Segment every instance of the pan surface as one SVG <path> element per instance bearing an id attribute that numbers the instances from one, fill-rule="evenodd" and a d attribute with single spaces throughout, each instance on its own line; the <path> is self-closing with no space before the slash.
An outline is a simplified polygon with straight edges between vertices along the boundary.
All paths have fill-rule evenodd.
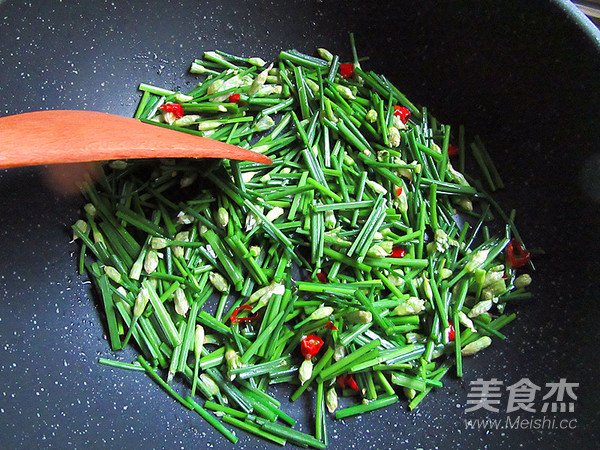
<path id="1" fill-rule="evenodd" d="M 389 76 L 412 101 L 427 106 L 443 122 L 464 123 L 469 131 L 479 133 L 499 167 L 508 190 L 498 197 L 505 208 L 517 208 L 517 224 L 529 247 L 543 248 L 545 255 L 536 257 L 532 300 L 515 305 L 520 317 L 506 331 L 508 338 L 466 362 L 464 379 L 448 378 L 443 389 L 434 390 L 415 412 L 409 413 L 404 403 L 356 418 L 330 422 L 330 448 L 566 448 L 597 448 L 600 399 L 599 363 L 600 281 L 600 33 L 567 1 L 540 1 L 421 2 L 287 1 L 101 1 L 0 1 L 0 115 L 45 109 L 89 109 L 131 117 L 138 99 L 138 81 L 183 90 L 193 87 L 194 78 L 186 74 L 190 62 L 205 50 L 220 49 L 238 54 L 271 58 L 281 49 L 295 48 L 311 54 L 320 45 L 349 58 L 348 32 L 355 31 L 359 53 L 370 58 L 366 65 Z M 82 199 L 55 194 L 45 186 L 43 169 L 0 170 L 0 448 L 229 448 L 230 444 L 199 417 L 182 409 L 142 374 L 117 371 L 95 363 L 98 357 L 113 357 L 104 338 L 104 328 L 88 283 L 76 273 L 77 244 L 69 243 L 69 227 L 77 218 Z M 472 381 L 494 379 L 503 383 L 501 411 L 466 411 Z M 525 378 L 541 388 L 533 405 L 537 411 L 506 412 L 507 388 Z M 543 394 L 562 379 L 575 384 L 575 400 L 567 396 L 560 402 L 573 403 L 573 412 L 541 412 Z M 312 433 L 310 399 L 284 406 L 286 411 Z M 269 444 L 239 432 L 238 448 L 266 448 Z M 472 425 L 475 419 L 500 420 L 498 430 Z M 122 360 L 133 360 L 134 352 L 125 350 Z M 279 388 L 280 399 L 289 393 Z"/>

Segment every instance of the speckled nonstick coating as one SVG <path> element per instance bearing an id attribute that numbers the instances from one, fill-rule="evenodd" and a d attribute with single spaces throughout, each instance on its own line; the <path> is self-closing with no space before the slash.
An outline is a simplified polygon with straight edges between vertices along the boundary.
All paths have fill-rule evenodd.
<path id="1" fill-rule="evenodd" d="M 186 73 L 190 61 L 206 50 L 218 49 L 251 56 L 273 57 L 279 49 L 294 48 L 310 53 L 319 45 L 349 57 L 348 32 L 355 31 L 360 54 L 372 57 L 367 66 L 388 75 L 415 102 L 426 105 L 442 122 L 465 123 L 469 131 L 480 133 L 509 188 L 498 197 L 504 206 L 517 208 L 517 223 L 529 247 L 543 248 L 547 255 L 536 258 L 532 300 L 515 305 L 520 317 L 506 329 L 507 339 L 466 362 L 464 379 L 447 378 L 444 388 L 433 391 L 414 413 L 407 412 L 404 401 L 384 410 L 341 421 L 329 420 L 330 448 L 597 448 L 599 424 L 599 312 L 600 190 L 600 35 L 568 1 L 407 2 L 301 1 L 272 2 L 226 1 L 67 1 L 0 1 L 0 115 L 43 109 L 87 109 L 131 116 L 139 97 L 136 87 L 140 81 L 176 89 L 190 89 L 195 79 Z M 231 445 L 198 416 L 181 408 L 143 374 L 121 372 L 96 364 L 98 356 L 113 357 L 104 338 L 103 322 L 89 284 L 75 272 L 77 244 L 70 243 L 68 228 L 77 218 L 82 199 L 58 196 L 45 187 L 41 168 L 0 171 L 0 448 L 227 448 Z M 552 416 L 577 420 L 574 430 L 493 429 L 466 430 L 464 419 L 507 417 L 507 413 L 465 412 L 471 380 L 497 378 L 509 386 L 526 377 L 539 386 L 564 378 L 580 384 L 574 412 Z M 285 389 L 277 389 L 286 411 L 302 425 L 297 428 L 313 432 L 311 399 L 287 405 Z M 265 442 L 242 433 L 237 448 L 269 448 Z M 520 412 L 523 419 L 542 418 L 544 414 Z M 126 350 L 122 360 L 133 360 L 134 351 Z"/>

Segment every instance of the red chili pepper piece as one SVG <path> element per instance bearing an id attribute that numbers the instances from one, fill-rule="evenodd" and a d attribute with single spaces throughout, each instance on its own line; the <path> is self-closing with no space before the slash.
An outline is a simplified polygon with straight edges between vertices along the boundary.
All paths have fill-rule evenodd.
<path id="1" fill-rule="evenodd" d="M 331 320 L 324 325 L 324 328 L 332 330 L 339 330 Z"/>
<path id="2" fill-rule="evenodd" d="M 316 275 L 319 282 L 324 283 L 328 283 L 329 281 L 327 277 L 323 272 L 319 271 Z"/>
<path id="3" fill-rule="evenodd" d="M 345 79 L 352 77 L 355 75 L 353 65 L 349 63 L 343 63 L 345 64 L 340 64 L 339 71 L 340 75 Z"/>
<path id="4" fill-rule="evenodd" d="M 395 116 L 399 116 L 402 122 L 402 123 L 406 124 L 411 114 L 408 108 L 397 105 L 394 105 L 394 111 L 393 115 Z"/>
<path id="5" fill-rule="evenodd" d="M 449 321 L 449 326 L 446 331 L 447 335 L 447 340 L 450 342 L 455 340 L 455 329 L 452 323 L 450 322 Z"/>
<path id="6" fill-rule="evenodd" d="M 257 313 L 252 316 L 244 317 L 239 317 L 238 319 L 237 315 L 240 311 L 245 310 L 250 310 L 253 308 L 249 305 L 241 305 L 243 306 L 236 307 L 230 317 L 230 321 L 233 323 L 247 322 L 254 321 L 258 319 L 258 313 Z"/>
<path id="7" fill-rule="evenodd" d="M 229 96 L 228 101 L 230 103 L 238 103 L 240 100 L 240 94 L 238 93 L 236 93 Z"/>
<path id="8" fill-rule="evenodd" d="M 396 191 L 396 197 L 400 197 L 400 195 L 401 195 L 403 191 L 402 187 L 398 187 Z"/>
<path id="9" fill-rule="evenodd" d="M 519 268 L 524 266 L 528 264 L 530 260 L 530 252 L 522 248 L 521 243 L 517 240 L 513 238 L 509 243 L 506 248 L 506 259 L 507 265 L 511 268 Z"/>
<path id="10" fill-rule="evenodd" d="M 312 359 L 319 351 L 322 346 L 323 346 L 324 342 L 319 336 L 315 335 L 308 335 L 302 339 L 301 344 L 301 352 L 306 359 Z"/>
<path id="11" fill-rule="evenodd" d="M 354 390 L 358 390 L 359 388 L 352 374 L 350 374 L 343 376 L 341 375 L 336 378 L 337 383 L 339 384 L 342 389 L 344 389 L 347 387 Z"/>
<path id="12" fill-rule="evenodd" d="M 448 147 L 448 155 L 451 157 L 456 156 L 459 154 L 459 150 L 458 146 L 451 144 L 449 144 Z"/>
<path id="13" fill-rule="evenodd" d="M 183 106 L 182 108 L 181 104 L 175 103 L 167 103 L 161 106 L 158 108 L 166 112 L 170 112 L 173 113 L 176 118 L 180 118 L 183 117 L 184 113 Z"/>
<path id="14" fill-rule="evenodd" d="M 392 248 L 392 252 L 391 257 L 396 258 L 403 258 L 406 254 L 406 253 L 405 249 L 401 246 L 395 246 Z"/>

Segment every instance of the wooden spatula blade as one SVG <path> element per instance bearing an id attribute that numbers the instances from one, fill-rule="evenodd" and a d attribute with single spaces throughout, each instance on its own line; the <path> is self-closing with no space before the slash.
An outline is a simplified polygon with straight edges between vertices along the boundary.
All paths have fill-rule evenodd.
<path id="1" fill-rule="evenodd" d="M 268 157 L 239 147 L 214 140 L 144 123 L 138 120 L 100 112 L 71 110 L 54 110 L 30 112 L 0 118 L 0 168 L 63 163 L 72 163 L 121 159 L 164 158 L 222 158 L 251 161 L 269 164 L 272 162 Z"/>

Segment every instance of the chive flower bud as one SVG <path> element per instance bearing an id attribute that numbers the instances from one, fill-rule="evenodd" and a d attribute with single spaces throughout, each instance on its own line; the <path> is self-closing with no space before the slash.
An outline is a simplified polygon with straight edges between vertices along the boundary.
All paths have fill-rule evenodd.
<path id="1" fill-rule="evenodd" d="M 122 160 L 114 160 L 109 163 L 109 167 L 115 170 L 122 170 L 126 169 L 128 165 L 126 161 Z"/>
<path id="2" fill-rule="evenodd" d="M 326 210 L 324 213 L 324 224 L 327 229 L 334 229 L 337 225 L 337 220 L 333 210 Z"/>
<path id="3" fill-rule="evenodd" d="M 372 257 L 385 257 L 389 255 L 390 255 L 391 251 L 392 250 L 388 251 L 381 245 L 383 243 L 379 243 L 371 246 L 367 251 L 367 256 Z"/>
<path id="4" fill-rule="evenodd" d="M 500 265 L 495 267 L 490 268 L 486 273 L 485 271 L 485 277 L 482 284 L 484 288 L 494 284 L 499 281 L 504 279 L 504 265 Z"/>
<path id="5" fill-rule="evenodd" d="M 158 266 L 158 253 L 156 250 L 152 249 L 147 252 L 145 257 L 144 260 L 144 270 L 149 274 L 154 272 Z"/>
<path id="6" fill-rule="evenodd" d="M 476 330 L 472 321 L 464 312 L 460 311 L 458 313 L 459 322 L 464 326 L 467 328 L 469 328 L 472 332 L 476 332 Z"/>
<path id="7" fill-rule="evenodd" d="M 424 343 L 427 341 L 427 337 L 421 334 L 413 332 L 409 332 L 405 334 L 405 336 L 408 344 L 419 344 Z"/>
<path id="8" fill-rule="evenodd" d="M 272 222 L 279 218 L 280 216 L 284 214 L 285 211 L 280 207 L 276 206 L 267 213 L 266 216 L 267 219 Z"/>
<path id="9" fill-rule="evenodd" d="M 368 311 L 355 310 L 348 313 L 344 316 L 347 321 L 351 323 L 367 324 L 372 322 L 372 313 Z"/>
<path id="10" fill-rule="evenodd" d="M 386 195 L 388 191 L 387 190 L 387 189 L 380 184 L 372 180 L 367 180 L 366 183 L 370 188 L 378 194 L 381 194 Z"/>
<path id="11" fill-rule="evenodd" d="M 204 385 L 208 393 L 213 396 L 217 396 L 220 392 L 219 386 L 216 383 L 211 377 L 204 373 L 198 376 L 200 380 Z"/>
<path id="12" fill-rule="evenodd" d="M 397 128 L 392 126 L 388 128 L 388 140 L 391 147 L 397 147 L 400 145 L 401 139 L 400 134 Z"/>
<path id="13" fill-rule="evenodd" d="M 97 211 L 95 206 L 91 203 L 87 203 L 84 207 L 84 211 L 92 217 L 94 217 L 95 216 Z"/>
<path id="14" fill-rule="evenodd" d="M 210 272 L 209 275 L 209 279 L 211 283 L 218 291 L 223 292 L 228 291 L 229 287 L 228 283 L 222 275 L 216 272 Z"/>
<path id="15" fill-rule="evenodd" d="M 334 349 L 333 360 L 338 361 L 345 357 L 347 353 L 347 349 L 344 345 L 336 344 Z"/>
<path id="16" fill-rule="evenodd" d="M 329 63 L 333 60 L 334 56 L 331 52 L 324 48 L 318 48 L 317 51 L 320 57 L 325 60 Z"/>
<path id="17" fill-rule="evenodd" d="M 251 127 L 252 131 L 257 132 L 262 132 L 267 130 L 273 127 L 275 124 L 274 120 L 270 117 L 270 116 L 266 115 L 265 116 L 261 116 Z"/>
<path id="18" fill-rule="evenodd" d="M 422 277 L 423 279 L 423 283 L 422 281 L 421 287 L 425 296 L 429 301 L 433 300 L 433 293 L 431 285 L 429 280 L 424 274 Z"/>
<path id="19" fill-rule="evenodd" d="M 365 116 L 368 122 L 373 123 L 377 121 L 378 116 L 377 112 L 373 109 L 370 109 Z"/>
<path id="20" fill-rule="evenodd" d="M 336 85 L 335 87 L 337 91 L 343 98 L 351 100 L 356 98 L 354 94 L 351 89 L 346 86 L 340 85 Z"/>
<path id="21" fill-rule="evenodd" d="M 502 278 L 489 285 L 483 289 L 483 298 L 492 298 L 497 296 L 506 290 L 505 280 Z"/>
<path id="22" fill-rule="evenodd" d="M 229 223 L 229 213 L 227 209 L 223 207 L 219 207 L 219 208 L 216 215 L 216 220 L 218 225 L 222 228 L 226 228 Z"/>
<path id="23" fill-rule="evenodd" d="M 492 342 L 491 338 L 487 336 L 483 336 L 475 341 L 468 344 L 461 350 L 461 356 L 469 356 L 474 354 L 481 350 L 482 350 L 490 346 Z"/>
<path id="24" fill-rule="evenodd" d="M 185 242 L 189 242 L 189 232 L 187 231 L 182 231 L 184 232 L 180 232 L 175 235 L 175 241 Z M 171 246 L 173 254 L 177 257 L 182 258 L 184 257 L 184 248 L 181 246 Z"/>
<path id="25" fill-rule="evenodd" d="M 249 58 L 248 59 L 248 63 L 255 66 L 259 67 L 263 67 L 266 63 L 262 58 L 258 57 L 251 57 Z"/>
<path id="26" fill-rule="evenodd" d="M 283 295 L 285 292 L 285 286 L 274 281 L 271 284 L 256 291 L 249 297 L 247 304 L 251 304 L 257 302 L 253 309 L 255 311 L 263 307 L 268 304 L 273 295 Z"/>
<path id="27" fill-rule="evenodd" d="M 400 274 L 390 273 L 387 277 L 391 284 L 397 287 L 402 286 L 404 285 L 405 281 Z"/>
<path id="28" fill-rule="evenodd" d="M 248 249 L 251 256 L 256 257 L 260 254 L 261 250 L 259 246 L 252 246 Z"/>
<path id="29" fill-rule="evenodd" d="M 81 234 L 85 235 L 88 233 L 89 229 L 88 223 L 86 221 L 79 219 L 79 221 L 78 219 L 74 225 L 74 226 Z M 75 240 L 79 237 L 74 231 L 73 236 L 73 240 Z"/>
<path id="30" fill-rule="evenodd" d="M 453 197 L 453 201 L 460 207 L 466 210 L 467 211 L 473 211 L 473 204 L 471 200 L 467 197 L 463 195 L 458 195 L 460 196 Z"/>
<path id="31" fill-rule="evenodd" d="M 306 81 L 305 79 L 307 85 L 311 90 L 313 93 L 317 94 L 319 91 L 319 85 L 315 82 L 312 80 L 307 78 Z"/>
<path id="32" fill-rule="evenodd" d="M 168 246 L 168 242 L 166 239 L 159 237 L 152 237 L 151 240 L 150 245 L 151 243 L 151 248 L 155 250 L 166 248 Z"/>
<path id="33" fill-rule="evenodd" d="M 344 158 L 343 156 L 344 164 L 351 166 L 355 164 L 355 163 L 354 159 L 349 155 L 350 154 L 344 153 Z"/>
<path id="34" fill-rule="evenodd" d="M 515 279 L 514 284 L 514 285 L 517 289 L 524 288 L 530 285 L 532 281 L 532 277 L 528 274 L 522 274 Z"/>
<path id="35" fill-rule="evenodd" d="M 142 315 L 146 307 L 149 300 L 149 294 L 146 288 L 141 288 L 136 298 L 134 305 L 133 311 L 133 315 L 138 317 Z"/>
<path id="36" fill-rule="evenodd" d="M 332 413 L 337 409 L 338 405 L 338 396 L 335 387 L 331 387 L 327 392 L 325 398 L 325 402 L 329 413 Z"/>
<path id="37" fill-rule="evenodd" d="M 231 371 L 241 367 L 242 365 L 241 359 L 239 354 L 234 350 L 230 348 L 225 352 L 224 357 L 226 361 L 228 369 L 228 375 L 231 381 L 235 380 L 236 375 L 231 375 Z"/>
<path id="38" fill-rule="evenodd" d="M 185 188 L 190 186 L 196 181 L 198 177 L 198 173 L 192 173 L 181 177 L 179 184 L 181 188 Z"/>
<path id="39" fill-rule="evenodd" d="M 454 168 L 451 163 L 448 163 L 447 168 L 447 173 L 450 180 L 460 185 L 465 186 L 470 186 L 470 185 L 462 173 L 454 169 Z"/>
<path id="40" fill-rule="evenodd" d="M 483 300 L 474 305 L 470 312 L 469 311 L 468 317 L 473 318 L 486 313 L 490 310 L 493 305 L 493 301 L 490 299 L 488 300 Z"/>
<path id="41" fill-rule="evenodd" d="M 392 127 L 398 130 L 404 130 L 408 127 L 407 126 L 403 121 L 401 116 L 393 115 L 392 118 Z"/>
<path id="42" fill-rule="evenodd" d="M 247 92 L 248 96 L 251 97 L 257 94 L 261 87 L 264 85 L 269 74 L 269 70 L 274 66 L 271 63 L 268 67 L 257 75 Z"/>
<path id="43" fill-rule="evenodd" d="M 313 369 L 313 364 L 311 359 L 305 359 L 302 363 L 299 369 L 299 379 L 302 385 L 311 378 Z"/>
<path id="44" fill-rule="evenodd" d="M 329 316 L 334 312 L 334 308 L 333 307 L 325 306 L 321 306 L 318 308 L 310 314 L 309 319 L 310 320 L 319 320 L 325 318 Z"/>
<path id="45" fill-rule="evenodd" d="M 465 266 L 465 270 L 470 273 L 472 273 L 484 263 L 491 249 L 486 249 L 484 250 L 480 250 L 472 254 L 468 262 Z"/>
<path id="46" fill-rule="evenodd" d="M 197 128 L 200 131 L 207 131 L 216 129 L 222 125 L 222 122 L 215 120 L 205 120 L 198 123 Z"/>
<path id="47" fill-rule="evenodd" d="M 190 72 L 196 74 L 201 74 L 206 72 L 209 71 L 206 67 L 196 62 L 192 62 L 190 69 Z"/>
<path id="48" fill-rule="evenodd" d="M 196 123 L 196 121 L 200 119 L 200 116 L 198 115 L 189 114 L 175 120 L 172 125 L 182 127 L 186 127 L 192 125 Z"/>
<path id="49" fill-rule="evenodd" d="M 205 337 L 205 331 L 202 325 L 196 325 L 194 335 L 194 339 L 193 343 L 194 347 L 194 355 L 198 358 L 200 358 L 202 350 L 204 345 Z"/>
<path id="50" fill-rule="evenodd" d="M 186 295 L 183 289 L 179 288 L 174 291 L 174 297 L 175 311 L 182 316 L 186 316 L 189 309 L 189 303 Z"/>
<path id="51" fill-rule="evenodd" d="M 418 314 L 425 310 L 425 301 L 416 297 L 411 297 L 399 305 L 394 309 L 394 313 L 401 316 L 408 315 Z"/>
<path id="52" fill-rule="evenodd" d="M 451 270 L 447 268 L 442 268 L 440 271 L 440 278 L 443 279 L 447 279 L 452 276 L 453 273 L 452 270 Z"/>
<path id="53" fill-rule="evenodd" d="M 107 276 L 111 279 L 117 283 L 121 283 L 121 274 L 118 270 L 111 266 L 104 266 L 104 271 Z"/>

